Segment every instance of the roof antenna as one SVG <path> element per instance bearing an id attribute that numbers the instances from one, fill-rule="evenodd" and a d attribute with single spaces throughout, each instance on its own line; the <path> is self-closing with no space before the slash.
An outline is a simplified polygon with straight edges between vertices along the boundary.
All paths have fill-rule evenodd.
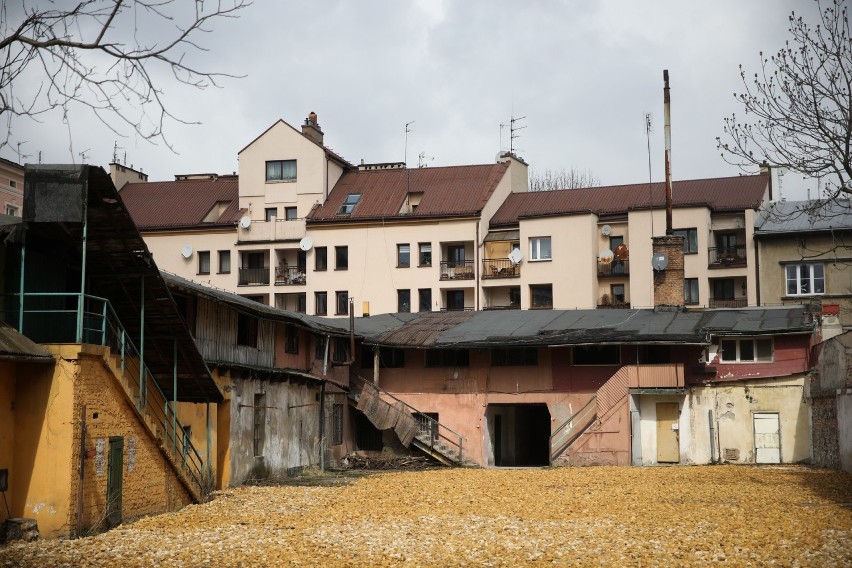
<path id="1" fill-rule="evenodd" d="M 408 127 L 416 121 L 410 121 L 405 124 L 405 135 L 404 158 L 404 162 L 407 168 L 407 153 L 408 135 L 412 130 Z"/>
<path id="2" fill-rule="evenodd" d="M 644 121 L 645 123 L 645 129 L 647 144 L 648 162 L 649 180 L 649 184 L 648 188 L 649 192 L 649 207 L 653 212 L 652 177 L 652 162 L 650 144 L 650 135 L 653 131 L 653 116 L 651 112 L 646 112 Z M 653 213 L 651 216 L 651 230 L 652 236 L 654 235 L 653 218 Z"/>
<path id="3" fill-rule="evenodd" d="M 514 155 L 514 140 L 520 136 L 519 134 L 516 134 L 517 131 L 525 128 L 528 126 L 520 126 L 516 127 L 515 122 L 523 120 L 527 117 L 525 116 L 516 118 L 512 115 L 510 118 L 510 153 Z"/>

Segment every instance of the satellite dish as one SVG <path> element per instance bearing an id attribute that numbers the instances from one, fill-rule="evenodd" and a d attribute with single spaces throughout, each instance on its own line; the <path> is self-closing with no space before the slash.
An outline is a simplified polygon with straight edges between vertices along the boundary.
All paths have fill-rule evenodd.
<path id="1" fill-rule="evenodd" d="M 247 230 L 250 227 L 251 223 L 251 219 L 247 214 L 240 219 L 239 223 L 240 227 Z"/>
<path id="2" fill-rule="evenodd" d="M 516 265 L 520 263 L 523 257 L 523 255 L 519 248 L 515 248 L 509 253 L 508 258 L 512 264 L 512 265 Z"/>
<path id="3" fill-rule="evenodd" d="M 656 254 L 652 258 L 652 266 L 655 271 L 660 271 L 665 270 L 669 262 L 669 257 L 665 252 L 661 252 Z"/>
<path id="4" fill-rule="evenodd" d="M 190 258 L 192 254 L 193 250 L 191 245 L 187 244 L 182 247 L 181 252 L 182 257 L 186 259 Z"/>
<path id="5" fill-rule="evenodd" d="M 611 234 L 612 230 L 611 226 L 607 224 L 606 224 L 602 226 L 601 230 L 601 234 L 604 236 L 608 236 Z"/>
<path id="6" fill-rule="evenodd" d="M 305 236 L 300 240 L 299 247 L 303 251 L 309 251 L 313 246 L 313 241 L 311 237 Z"/>
<path id="7" fill-rule="evenodd" d="M 599 252 L 599 262 L 603 264 L 610 264 L 613 260 L 614 254 L 610 249 L 605 249 Z"/>
<path id="8" fill-rule="evenodd" d="M 622 243 L 617 246 L 613 252 L 616 259 L 621 261 L 628 260 L 629 254 L 628 247 Z"/>

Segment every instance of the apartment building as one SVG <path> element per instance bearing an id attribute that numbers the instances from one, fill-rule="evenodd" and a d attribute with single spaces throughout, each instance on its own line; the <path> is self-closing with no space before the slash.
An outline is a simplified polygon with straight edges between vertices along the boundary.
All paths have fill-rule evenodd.
<path id="1" fill-rule="evenodd" d="M 22 213 L 24 182 L 24 167 L 12 161 L 0 158 L 0 200 L 3 206 L 2 213 L 6 215 L 21 217 Z"/>

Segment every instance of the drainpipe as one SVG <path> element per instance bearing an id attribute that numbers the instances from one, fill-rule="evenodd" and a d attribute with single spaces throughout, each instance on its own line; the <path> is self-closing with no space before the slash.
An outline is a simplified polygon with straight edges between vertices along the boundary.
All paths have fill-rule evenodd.
<path id="1" fill-rule="evenodd" d="M 479 218 L 476 222 L 475 245 L 475 276 L 476 280 L 475 295 L 475 310 L 480 311 L 480 289 L 481 285 L 480 274 L 481 263 L 480 252 L 480 242 L 479 238 L 480 228 L 480 221 Z"/>
<path id="2" fill-rule="evenodd" d="M 83 318 L 86 271 L 87 239 L 87 218 L 83 223 L 82 244 L 81 277 L 80 286 L 80 293 L 78 297 L 77 322 L 77 333 L 76 340 L 78 344 L 83 342 Z"/>
<path id="3" fill-rule="evenodd" d="M 753 237 L 755 256 L 755 275 L 756 297 L 756 306 L 761 306 L 760 285 L 760 270 L 759 251 L 760 241 Z"/>
<path id="4" fill-rule="evenodd" d="M 710 438 L 711 463 L 716 464 L 717 460 L 715 444 L 715 430 L 713 418 L 713 413 L 712 409 L 708 409 L 709 432 Z"/>
<path id="5" fill-rule="evenodd" d="M 19 321 L 18 330 L 23 336 L 24 332 L 24 304 L 25 264 L 26 240 L 26 230 L 24 233 L 21 248 L 20 271 L 19 294 Z"/>
<path id="6" fill-rule="evenodd" d="M 668 70 L 664 70 L 664 121 L 665 143 L 665 169 L 666 191 L 666 235 L 673 235 L 672 218 L 672 190 L 671 167 L 671 128 L 670 105 L 670 95 Z"/>

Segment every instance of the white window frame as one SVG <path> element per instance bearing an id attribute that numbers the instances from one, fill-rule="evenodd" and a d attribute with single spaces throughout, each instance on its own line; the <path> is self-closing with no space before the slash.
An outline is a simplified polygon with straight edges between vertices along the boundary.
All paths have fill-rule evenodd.
<path id="1" fill-rule="evenodd" d="M 823 263 L 797 263 L 793 264 L 786 264 L 784 268 L 785 272 L 785 296 L 813 296 L 825 294 L 825 269 Z M 806 281 L 801 278 L 802 268 L 807 268 L 808 275 Z M 789 286 L 791 282 L 795 282 L 796 293 L 790 293 Z M 803 282 L 807 282 L 809 291 L 803 293 L 802 288 Z M 821 282 L 822 291 L 815 291 L 817 282 Z M 790 269 L 795 269 L 794 278 L 791 278 Z M 821 274 L 818 278 L 815 273 L 818 268 Z"/>
<path id="2" fill-rule="evenodd" d="M 530 237 L 530 261 L 548 261 L 552 260 L 552 242 L 550 236 L 543 236 L 541 237 Z M 547 256 L 542 256 L 542 243 L 546 241 L 547 243 Z"/>
<path id="3" fill-rule="evenodd" d="M 752 364 L 758 363 L 761 364 L 774 362 L 774 339 L 771 337 L 721 337 L 719 343 L 720 350 L 719 362 L 731 364 L 735 363 Z M 758 350 L 757 346 L 758 342 L 766 342 L 769 341 L 770 353 L 769 357 L 760 358 L 758 354 Z M 753 359 L 742 359 L 742 344 L 750 342 L 752 346 Z M 729 358 L 731 353 L 725 354 L 724 342 L 731 342 L 735 344 L 735 353 L 733 358 Z"/>

